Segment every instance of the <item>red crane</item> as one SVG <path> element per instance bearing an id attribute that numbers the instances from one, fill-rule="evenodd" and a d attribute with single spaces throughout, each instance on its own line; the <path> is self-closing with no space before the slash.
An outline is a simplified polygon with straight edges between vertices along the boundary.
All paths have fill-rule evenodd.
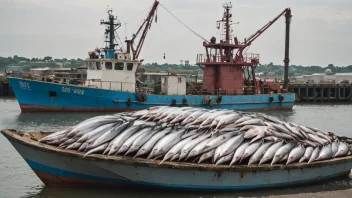
<path id="1" fill-rule="evenodd" d="M 155 0 L 154 4 L 153 4 L 151 9 L 147 17 L 139 28 L 135 34 L 134 33 L 131 40 L 127 40 L 125 41 L 127 45 L 127 53 L 131 53 L 130 52 L 132 49 L 133 59 L 134 60 L 138 59 L 139 55 L 145 39 L 148 31 L 150 28 L 157 8 L 159 4 L 159 1 Z M 135 49 L 134 47 L 134 41 L 135 39 L 139 34 L 142 30 L 143 29 L 140 39 L 136 47 Z"/>
<path id="2" fill-rule="evenodd" d="M 232 6 L 230 2 L 223 6 L 225 10 L 222 20 L 218 21 L 218 27 L 219 29 L 221 21 L 224 25 L 224 39 L 217 43 L 215 37 L 212 38 L 210 43 L 203 42 L 203 45 L 206 49 L 206 55 L 200 54 L 197 57 L 197 65 L 204 65 L 203 89 L 212 94 L 256 94 L 257 92 L 255 73 L 255 69 L 259 62 L 259 54 L 244 54 L 245 49 L 257 38 L 282 16 L 285 14 L 286 18 L 286 34 L 285 57 L 285 68 L 288 67 L 288 53 L 289 27 L 291 16 L 291 10 L 287 8 L 271 21 L 264 26 L 254 34 L 252 35 L 242 43 L 239 43 L 237 37 L 233 37 L 233 43 L 230 33 L 231 31 L 230 26 L 232 22 L 231 19 L 232 16 L 231 11 Z M 236 54 L 233 50 L 237 50 Z M 215 53 L 211 53 L 214 51 L 215 49 Z"/>

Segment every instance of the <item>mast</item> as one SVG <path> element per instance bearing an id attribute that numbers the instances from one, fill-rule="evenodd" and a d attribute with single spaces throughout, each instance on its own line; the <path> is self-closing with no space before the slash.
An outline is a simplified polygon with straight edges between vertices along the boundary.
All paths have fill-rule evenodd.
<path id="1" fill-rule="evenodd" d="M 119 45 L 114 42 L 115 40 L 115 32 L 121 25 L 121 24 L 118 20 L 115 24 L 115 20 L 117 20 L 117 16 L 116 18 L 112 13 L 113 12 L 112 9 L 109 9 L 107 13 L 108 13 L 108 21 L 106 21 L 102 19 L 100 22 L 101 26 L 103 24 L 107 26 L 107 29 L 105 29 L 105 33 L 106 37 L 109 36 L 109 40 L 104 41 L 108 43 L 109 43 L 109 47 L 106 49 L 114 50 L 116 45 Z"/>

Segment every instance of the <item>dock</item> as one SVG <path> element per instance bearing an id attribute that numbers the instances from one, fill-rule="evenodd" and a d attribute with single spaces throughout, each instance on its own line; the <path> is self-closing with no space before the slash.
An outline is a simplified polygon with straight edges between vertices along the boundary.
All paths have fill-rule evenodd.
<path id="1" fill-rule="evenodd" d="M 7 78 L 3 76 L 0 76 L 0 96 L 14 96 L 14 93 L 8 81 L 7 82 Z"/>
<path id="2" fill-rule="evenodd" d="M 352 102 L 352 84 L 340 84 L 322 83 L 318 84 L 310 83 L 304 83 L 300 84 L 289 84 L 289 91 L 296 94 L 296 102 L 301 102 L 299 101 L 306 102 Z"/>

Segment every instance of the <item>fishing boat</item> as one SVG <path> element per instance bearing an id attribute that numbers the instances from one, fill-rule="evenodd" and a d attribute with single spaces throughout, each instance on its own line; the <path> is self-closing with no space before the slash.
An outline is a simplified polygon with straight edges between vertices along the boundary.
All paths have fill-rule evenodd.
<path id="1" fill-rule="evenodd" d="M 159 160 L 151 160 L 122 156 L 109 156 L 98 154 L 93 154 L 83 158 L 84 153 L 72 150 L 67 150 L 38 142 L 38 140 L 51 133 L 35 132 L 17 132 L 9 130 L 1 130 L 2 134 L 7 138 L 36 174 L 46 185 L 72 186 L 95 186 L 138 187 L 147 187 L 190 190 L 239 190 L 287 186 L 315 182 L 349 174 L 352 166 L 352 155 L 344 157 L 310 163 L 296 163 L 288 165 L 277 164 L 272 166 L 268 165 L 235 165 L 230 167 L 226 165 L 202 164 L 183 162 L 165 162 L 161 165 Z"/>
<path id="2" fill-rule="evenodd" d="M 139 59 L 140 52 L 154 18 L 156 19 L 156 12 L 159 2 L 155 1 L 141 26 L 131 39 L 126 40 L 126 50 L 121 49 L 115 41 L 118 37 L 115 32 L 121 25 L 118 19 L 112 14 L 112 10 L 108 10 L 108 20 L 101 20 L 101 24 L 106 26 L 105 33 L 106 47 L 88 52 L 89 57 L 85 61 L 87 72 L 87 79 L 83 85 L 78 85 L 29 79 L 24 76 L 18 77 L 8 75 L 8 80 L 16 96 L 22 112 L 55 111 L 125 111 L 148 108 L 154 106 L 166 105 L 179 106 L 192 106 L 196 107 L 245 110 L 254 109 L 292 109 L 295 99 L 295 95 L 287 92 L 288 81 L 289 45 L 289 31 L 291 19 L 291 10 L 288 8 L 244 41 L 240 42 L 238 38 L 232 35 L 232 16 L 231 11 L 232 5 L 228 3 L 224 4 L 224 14 L 221 20 L 217 21 L 217 29 L 222 28 L 224 33 L 218 41 L 214 36 L 208 41 L 202 37 L 206 53 L 197 55 L 196 63 L 204 71 L 202 84 L 192 83 L 184 75 L 173 73 L 159 75 L 158 81 L 154 84 L 155 89 L 151 89 L 145 86 L 146 82 L 142 81 L 139 77 L 148 74 L 137 71 L 143 60 Z M 255 77 L 255 69 L 259 62 L 259 54 L 246 53 L 249 46 L 266 30 L 282 16 L 286 17 L 285 70 L 285 80 L 283 86 L 278 82 L 264 82 Z M 134 42 L 139 37 L 139 43 Z"/>

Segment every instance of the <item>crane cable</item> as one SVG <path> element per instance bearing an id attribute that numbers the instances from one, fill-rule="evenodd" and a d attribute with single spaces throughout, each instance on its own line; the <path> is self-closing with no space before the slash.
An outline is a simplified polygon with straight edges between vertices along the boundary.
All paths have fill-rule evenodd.
<path id="1" fill-rule="evenodd" d="M 199 34 L 190 28 L 179 19 L 173 14 L 165 7 L 160 3 L 158 4 L 161 6 L 171 15 L 178 21 L 183 25 L 189 30 L 197 36 L 206 42 L 210 43 L 209 42 L 208 40 L 207 40 Z"/>

